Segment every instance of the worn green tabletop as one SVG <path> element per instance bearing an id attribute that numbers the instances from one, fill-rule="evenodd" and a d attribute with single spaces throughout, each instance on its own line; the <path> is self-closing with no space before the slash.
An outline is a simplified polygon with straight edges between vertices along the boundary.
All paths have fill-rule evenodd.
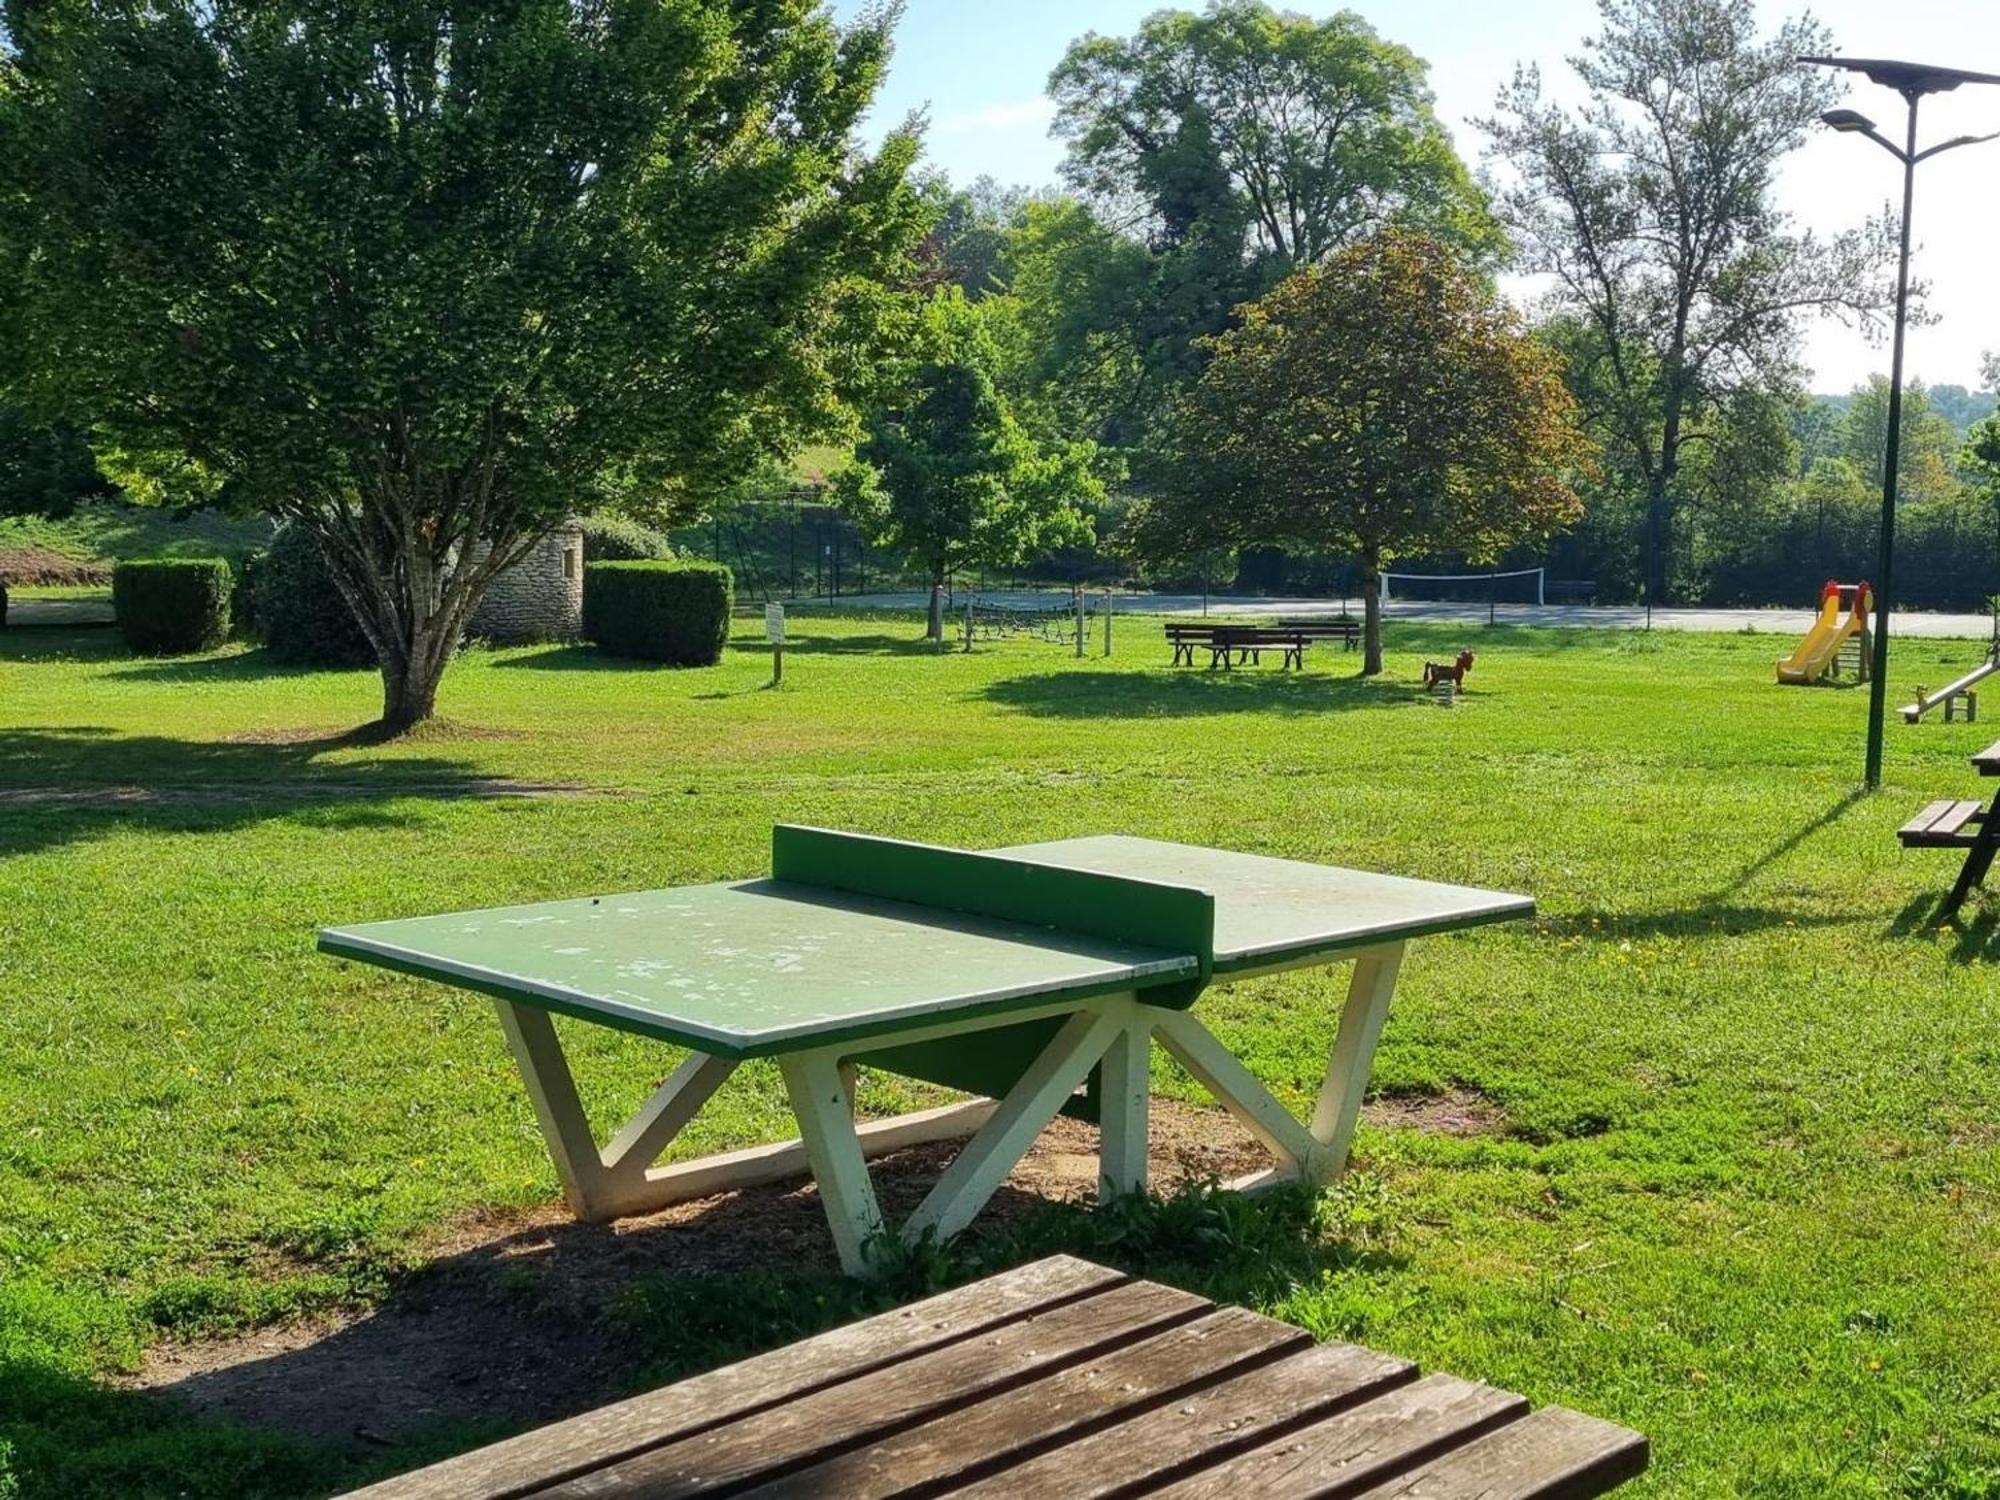
<path id="1" fill-rule="evenodd" d="M 1100 871 L 1207 890 L 1215 895 L 1214 970 L 1219 975 L 1284 965 L 1338 952 L 1533 915 L 1533 898 L 1287 859 L 1121 835 L 1103 835 L 1008 847 L 990 852 L 1045 864 Z"/>
<path id="2" fill-rule="evenodd" d="M 1198 985 L 1205 931 L 1187 952 L 783 880 L 755 880 L 586 898 L 325 929 L 320 947 L 332 953 L 655 1036 L 726 1058 L 767 1055 L 798 1046 L 874 1036 L 943 1021 L 1128 990 Z M 1523 897 L 1145 839 L 1105 835 L 990 852 L 1063 870 L 1085 870 L 1208 892 L 1214 896 L 1214 972 L 1238 973 L 1527 914 L 1533 903 Z"/>

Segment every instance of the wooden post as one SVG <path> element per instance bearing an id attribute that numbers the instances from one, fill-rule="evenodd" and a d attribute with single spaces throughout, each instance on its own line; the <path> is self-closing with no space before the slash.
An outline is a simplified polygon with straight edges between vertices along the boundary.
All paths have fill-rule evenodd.
<path id="1" fill-rule="evenodd" d="M 772 662 L 773 672 L 770 686 L 774 688 L 781 685 L 783 653 L 785 641 L 785 613 L 783 603 L 772 602 L 766 604 L 765 615 L 767 638 L 772 646 L 773 654 Z"/>
<path id="2" fill-rule="evenodd" d="M 974 596 L 968 592 L 965 608 L 965 617 L 964 652 L 968 654 L 973 651 L 974 629 Z"/>
<path id="3" fill-rule="evenodd" d="M 1085 653 L 1084 643 L 1085 613 L 1083 592 L 1080 586 L 1074 590 L 1075 628 L 1075 657 L 1081 659 Z"/>
<path id="4" fill-rule="evenodd" d="M 1108 587 L 1104 595 L 1103 618 L 1103 655 L 1108 658 L 1112 655 L 1112 636 L 1113 594 Z"/>

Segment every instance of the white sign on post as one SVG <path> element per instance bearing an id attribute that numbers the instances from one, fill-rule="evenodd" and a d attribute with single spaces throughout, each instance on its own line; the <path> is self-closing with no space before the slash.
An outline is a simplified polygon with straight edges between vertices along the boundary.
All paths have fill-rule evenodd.
<path id="1" fill-rule="evenodd" d="M 783 603 L 772 602 L 765 606 L 765 620 L 768 642 L 775 644 L 783 644 L 785 640 L 785 612 Z"/>

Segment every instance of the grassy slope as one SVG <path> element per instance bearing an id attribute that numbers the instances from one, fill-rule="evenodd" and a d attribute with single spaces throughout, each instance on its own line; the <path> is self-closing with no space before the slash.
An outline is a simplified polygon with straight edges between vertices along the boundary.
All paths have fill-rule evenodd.
<path id="1" fill-rule="evenodd" d="M 131 506 L 93 503 L 79 507 L 71 516 L 56 521 L 37 517 L 0 517 L 0 552 L 31 549 L 82 562 L 113 561 L 138 557 L 231 555 L 263 544 L 270 528 L 262 522 L 235 520 L 204 512 L 180 518 L 166 511 Z"/>
<path id="2" fill-rule="evenodd" d="M 746 635 L 718 671 L 673 674 L 547 649 L 472 655 L 452 671 L 444 712 L 516 738 L 442 738 L 376 751 L 255 742 L 246 733 L 349 726 L 375 711 L 370 675 L 271 674 L 253 654 L 137 663 L 97 635 L 0 638 L 0 785 L 228 787 L 237 800 L 108 807 L 0 803 L 0 1420 L 29 1495 L 313 1493 L 341 1476 L 278 1442 L 179 1425 L 85 1380 L 154 1329 L 203 1330 L 371 1292 L 427 1228 L 468 1206 L 543 1202 L 554 1182 L 484 1003 L 314 956 L 315 923 L 759 872 L 771 822 L 787 818 L 978 846 L 1110 828 L 1534 892 L 1541 921 L 1422 944 L 1413 954 L 1375 1073 L 1384 1090 L 1477 1086 L 1506 1107 L 1511 1133 L 1479 1141 L 1365 1130 L 1359 1148 L 1371 1254 L 1325 1254 L 1266 1304 L 1324 1337 L 1351 1338 L 1635 1425 L 1654 1436 L 1657 1467 L 1635 1496 L 2000 1494 L 1999 1021 L 1994 904 L 1951 933 L 1923 924 L 1951 856 L 1897 853 L 1891 830 L 1922 799 L 1974 790 L 1962 757 L 1991 735 L 1978 726 L 1893 727 L 1886 794 L 1856 799 L 1861 695 L 1772 686 L 1773 639 L 1479 632 L 1473 696 L 1442 713 L 1405 684 L 1458 636 L 1399 630 L 1387 682 L 1354 682 L 1349 658 L 1321 651 L 1307 674 L 1169 672 L 1151 626 L 1125 624 L 1115 664 L 1026 643 L 932 660 L 900 624 L 798 622 L 783 692 L 762 691 L 768 659 Z M 1274 1085 L 1304 1103 L 1338 997 L 1337 977 L 1299 973 L 1209 997 L 1204 1012 Z M 663 1073 L 661 1050 L 627 1037 L 574 1031 L 591 1106 L 610 1118 Z M 646 793 L 639 799 L 472 802 L 448 794 L 471 774 L 570 780 Z M 757 1074 L 689 1143 L 698 1149 L 777 1133 L 782 1108 Z M 1940 680 L 1976 647 L 1912 642 L 1895 686 Z M 341 800 L 303 803 L 279 791 L 320 780 L 352 788 Z M 675 1357 L 672 1317 L 624 1330 Z"/>

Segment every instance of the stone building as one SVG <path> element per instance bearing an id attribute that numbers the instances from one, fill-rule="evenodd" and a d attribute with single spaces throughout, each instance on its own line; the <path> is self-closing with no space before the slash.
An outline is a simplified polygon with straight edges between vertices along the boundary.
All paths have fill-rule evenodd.
<path id="1" fill-rule="evenodd" d="M 493 580 L 472 618 L 469 634 L 503 644 L 575 640 L 581 633 L 583 581 L 583 533 L 574 519 L 560 524 L 520 562 Z"/>

